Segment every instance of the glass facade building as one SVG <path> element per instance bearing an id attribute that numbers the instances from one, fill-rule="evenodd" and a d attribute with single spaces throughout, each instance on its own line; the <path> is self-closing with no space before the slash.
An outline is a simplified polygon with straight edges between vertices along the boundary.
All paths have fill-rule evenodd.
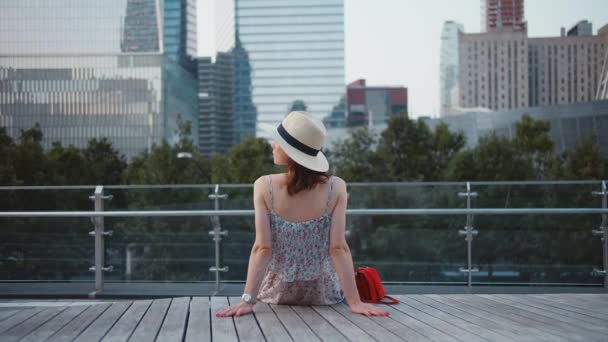
<path id="1" fill-rule="evenodd" d="M 196 75 L 168 55 L 163 54 L 162 43 L 163 34 L 161 16 L 163 4 L 157 0 L 108 0 L 103 2 L 92 0 L 20 1 L 0 2 L 0 124 L 12 137 L 17 138 L 21 130 L 33 127 L 36 122 L 40 123 L 43 134 L 43 145 L 49 149 L 54 141 L 81 148 L 92 138 L 108 137 L 112 142 L 114 147 L 129 158 L 163 140 L 174 141 L 177 115 L 193 123 L 193 139 L 198 140 L 198 123 L 196 93 Z"/>
<path id="2" fill-rule="evenodd" d="M 235 133 L 237 137 L 255 132 L 254 123 L 266 123 L 276 125 L 281 121 L 294 103 L 304 103 L 308 111 L 320 119 L 330 116 L 335 106 L 339 105 L 345 89 L 344 70 L 344 0 L 292 0 L 280 1 L 258 0 L 235 0 L 235 50 L 239 51 L 235 58 Z"/>

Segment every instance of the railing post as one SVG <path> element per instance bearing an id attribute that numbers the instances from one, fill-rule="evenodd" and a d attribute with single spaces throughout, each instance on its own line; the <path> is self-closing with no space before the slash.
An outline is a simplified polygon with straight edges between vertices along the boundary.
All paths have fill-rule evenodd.
<path id="1" fill-rule="evenodd" d="M 597 235 L 601 236 L 602 247 L 603 253 L 603 270 L 593 269 L 593 273 L 604 277 L 604 288 L 608 288 L 608 273 L 607 275 L 608 267 L 608 214 L 602 213 L 602 220 L 600 226 L 598 230 L 592 230 L 593 235 Z M 592 194 L 598 196 L 602 196 L 602 208 L 605 209 L 608 207 L 608 188 L 607 183 L 608 181 L 604 180 L 601 184 L 601 191 L 593 191 Z"/>
<path id="2" fill-rule="evenodd" d="M 472 274 L 480 271 L 476 268 L 472 268 L 472 245 L 473 237 L 477 235 L 478 231 L 474 229 L 473 224 L 474 214 L 466 214 L 466 224 L 463 230 L 459 230 L 459 235 L 464 235 L 467 242 L 467 268 L 460 268 L 459 271 L 468 274 L 467 285 L 469 289 L 472 287 Z M 467 191 L 458 193 L 458 197 L 466 197 L 467 210 L 472 208 L 471 202 L 471 198 L 477 196 L 477 192 L 471 192 L 470 182 L 466 182 Z"/>
<path id="3" fill-rule="evenodd" d="M 209 231 L 209 235 L 213 236 L 213 240 L 215 243 L 215 266 L 210 267 L 210 271 L 215 273 L 216 285 L 216 289 L 214 295 L 220 292 L 220 272 L 228 272 L 229 268 L 228 266 L 220 267 L 220 243 L 222 240 L 222 236 L 229 235 L 227 230 L 222 231 L 219 216 L 215 216 L 211 216 L 211 220 L 213 228 L 213 230 Z M 214 200 L 214 208 L 216 211 L 220 210 L 220 199 L 224 199 L 228 197 L 228 194 L 219 194 L 219 184 L 216 183 L 214 193 L 209 195 L 209 198 Z"/>
<path id="4" fill-rule="evenodd" d="M 91 220 L 94 226 L 94 231 L 89 232 L 89 235 L 94 236 L 95 240 L 94 259 L 94 266 L 90 267 L 89 270 L 95 272 L 95 291 L 89 293 L 89 298 L 94 298 L 96 294 L 102 292 L 104 287 L 104 270 L 109 272 L 113 270 L 113 266 L 105 267 L 104 264 L 104 253 L 105 255 L 104 240 L 104 236 L 111 236 L 113 232 L 109 231 L 105 232 L 104 217 L 91 217 Z M 104 200 L 111 200 L 113 196 L 112 195 L 104 196 L 103 191 L 103 186 L 96 186 L 95 191 L 93 196 L 89 196 L 89 199 L 94 200 L 94 208 L 96 212 L 104 212 Z"/>

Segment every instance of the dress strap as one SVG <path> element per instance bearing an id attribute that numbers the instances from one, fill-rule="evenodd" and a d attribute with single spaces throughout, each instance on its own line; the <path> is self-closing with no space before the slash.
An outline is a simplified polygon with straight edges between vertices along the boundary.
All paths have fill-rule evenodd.
<path id="1" fill-rule="evenodd" d="M 272 175 L 268 175 L 268 183 L 270 203 L 271 207 L 271 208 L 269 209 L 274 210 L 273 198 L 272 183 Z"/>
<path id="2" fill-rule="evenodd" d="M 329 185 L 328 196 L 325 208 L 325 213 L 328 213 L 329 211 L 329 206 L 331 199 L 333 191 L 333 176 L 330 176 L 329 181 Z"/>

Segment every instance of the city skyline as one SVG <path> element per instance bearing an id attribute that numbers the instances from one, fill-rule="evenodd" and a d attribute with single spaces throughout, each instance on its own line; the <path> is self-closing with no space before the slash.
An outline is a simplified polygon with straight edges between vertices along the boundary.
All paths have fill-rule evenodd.
<path id="1" fill-rule="evenodd" d="M 439 63 L 441 36 L 444 21 L 453 20 L 464 25 L 464 32 L 469 33 L 481 32 L 481 0 L 460 0 L 456 6 L 452 0 L 435 0 L 431 2 L 424 2 L 405 0 L 383 0 L 379 3 L 362 0 L 345 0 L 345 85 L 357 79 L 365 78 L 370 86 L 403 86 L 409 89 L 409 109 L 412 117 L 428 116 L 439 117 Z M 524 2 L 524 16 L 528 24 L 528 36 L 533 37 L 559 37 L 561 27 L 568 29 L 573 26 L 580 20 L 588 20 L 592 23 L 594 35 L 601 26 L 608 23 L 608 10 L 599 10 L 608 7 L 603 0 L 586 0 L 582 1 L 566 0 L 529 0 Z M 206 49 L 202 33 L 206 28 L 199 20 L 199 55 L 204 56 Z M 199 17 L 203 17 L 207 0 L 199 0 Z M 551 17 L 547 17 L 546 8 L 551 8 Z"/>

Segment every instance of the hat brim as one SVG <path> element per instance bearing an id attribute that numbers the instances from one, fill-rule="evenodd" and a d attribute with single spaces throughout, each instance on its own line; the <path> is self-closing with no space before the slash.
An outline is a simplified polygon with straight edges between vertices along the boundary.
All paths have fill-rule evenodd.
<path id="1" fill-rule="evenodd" d="M 259 122 L 258 127 L 270 135 L 274 142 L 280 145 L 287 155 L 295 162 L 311 170 L 319 172 L 325 172 L 329 170 L 329 164 L 324 154 L 320 150 L 316 156 L 312 156 L 302 152 L 292 146 L 284 140 L 277 130 L 277 127 L 268 124 L 260 123 Z"/>

